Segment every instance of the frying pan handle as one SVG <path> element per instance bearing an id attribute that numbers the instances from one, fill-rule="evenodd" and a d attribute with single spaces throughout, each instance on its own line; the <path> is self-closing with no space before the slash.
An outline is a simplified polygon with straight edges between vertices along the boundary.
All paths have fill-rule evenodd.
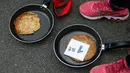
<path id="1" fill-rule="evenodd" d="M 105 44 L 105 49 L 104 50 L 114 49 L 124 47 L 130 47 L 130 41 L 125 41 L 123 42 L 117 42 L 105 43 L 104 46 Z"/>
<path id="2" fill-rule="evenodd" d="M 50 3 L 50 0 L 43 0 L 43 1 L 42 5 L 43 3 L 42 7 L 43 5 L 46 9 L 49 5 Z"/>

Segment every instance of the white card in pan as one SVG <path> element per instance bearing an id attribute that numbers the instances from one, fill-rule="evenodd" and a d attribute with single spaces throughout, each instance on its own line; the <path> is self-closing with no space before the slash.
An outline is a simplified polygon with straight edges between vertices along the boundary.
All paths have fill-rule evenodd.
<path id="1" fill-rule="evenodd" d="M 82 61 L 84 60 L 85 56 L 87 53 L 89 49 L 90 45 L 85 43 L 83 43 L 77 40 L 73 39 L 72 38 L 68 45 L 64 53 L 64 54 L 68 56 L 79 60 Z"/>

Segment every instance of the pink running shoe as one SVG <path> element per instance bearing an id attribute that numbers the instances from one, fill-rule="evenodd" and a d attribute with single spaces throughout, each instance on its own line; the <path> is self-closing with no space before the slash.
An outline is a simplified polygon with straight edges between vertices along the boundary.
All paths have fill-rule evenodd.
<path id="1" fill-rule="evenodd" d="M 110 19 L 114 20 L 113 19 L 118 21 L 119 20 L 126 20 L 129 16 L 129 12 L 128 8 L 117 10 L 119 11 L 113 11 L 111 7 L 110 8 L 109 0 L 105 0 L 107 1 L 90 1 L 85 3 L 80 6 L 80 11 L 81 15 L 82 15 L 86 18 L 91 20 L 95 20 L 100 19 L 104 17 L 110 20 Z"/>
<path id="2" fill-rule="evenodd" d="M 125 58 L 123 58 L 123 59 L 113 63 L 109 64 L 105 64 L 98 66 L 94 67 L 90 72 L 91 73 L 130 73 L 130 69 L 127 65 Z"/>

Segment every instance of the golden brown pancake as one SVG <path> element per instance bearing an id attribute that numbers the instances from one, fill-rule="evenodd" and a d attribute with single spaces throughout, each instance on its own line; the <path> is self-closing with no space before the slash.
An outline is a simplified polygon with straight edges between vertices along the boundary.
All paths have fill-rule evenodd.
<path id="1" fill-rule="evenodd" d="M 96 51 L 96 43 L 91 36 L 85 35 L 75 35 L 77 36 L 73 36 L 72 38 L 79 41 L 90 45 L 89 49 L 83 61 L 78 60 L 74 58 L 72 58 L 74 61 L 79 62 L 88 61 L 89 60 L 95 55 Z"/>
<path id="2" fill-rule="evenodd" d="M 22 14 L 17 17 L 17 18 L 14 22 L 15 27 L 16 31 L 20 34 L 25 34 L 23 35 L 29 34 L 33 34 L 34 32 L 39 30 L 40 28 L 40 19 L 36 13 L 30 12 L 26 12 Z"/>

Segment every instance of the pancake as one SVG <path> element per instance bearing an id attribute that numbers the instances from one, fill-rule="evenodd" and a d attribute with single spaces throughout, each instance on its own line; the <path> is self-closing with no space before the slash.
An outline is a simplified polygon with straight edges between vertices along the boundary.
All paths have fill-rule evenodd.
<path id="1" fill-rule="evenodd" d="M 26 12 L 18 16 L 14 22 L 15 28 L 17 33 L 25 35 L 30 34 L 32 34 L 40 29 L 40 19 L 36 13 L 30 12 Z"/>
<path id="2" fill-rule="evenodd" d="M 71 38 L 79 41 L 90 45 L 89 49 L 83 61 L 78 60 L 74 58 L 71 58 L 75 61 L 78 62 L 82 62 L 90 60 L 95 54 L 96 52 L 96 43 L 92 37 L 87 35 L 78 35 L 74 36 Z M 69 40 L 69 42 L 70 42 L 70 41 Z"/>

